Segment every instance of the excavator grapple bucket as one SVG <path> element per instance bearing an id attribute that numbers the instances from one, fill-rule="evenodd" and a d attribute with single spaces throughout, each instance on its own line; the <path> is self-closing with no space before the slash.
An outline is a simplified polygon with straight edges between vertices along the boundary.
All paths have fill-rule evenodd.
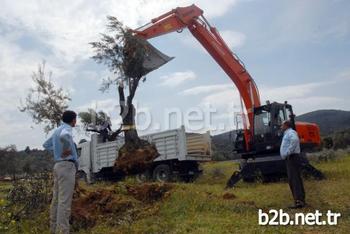
<path id="1" fill-rule="evenodd" d="M 166 55 L 157 49 L 153 46 L 147 41 L 145 41 L 147 49 L 147 53 L 145 57 L 145 59 L 143 63 L 144 72 L 143 75 L 145 75 L 150 72 L 157 69 L 168 62 L 174 58 L 175 57 L 170 57 Z"/>

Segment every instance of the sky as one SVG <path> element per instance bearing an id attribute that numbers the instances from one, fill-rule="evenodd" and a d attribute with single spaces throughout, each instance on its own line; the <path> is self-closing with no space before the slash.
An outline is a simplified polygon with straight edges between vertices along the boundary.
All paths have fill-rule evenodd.
<path id="1" fill-rule="evenodd" d="M 34 124 L 28 115 L 19 111 L 20 102 L 24 100 L 32 83 L 31 74 L 37 70 L 38 65 L 45 59 L 47 70 L 52 72 L 52 81 L 71 95 L 72 100 L 69 104 L 69 108 L 78 112 L 92 108 L 107 112 L 112 118 L 112 128 L 117 129 L 120 122 L 117 92 L 115 86 L 106 93 L 99 91 L 103 78 L 114 77 L 104 65 L 96 64 L 91 58 L 93 51 L 88 42 L 98 41 L 101 33 L 106 32 L 106 16 L 111 15 L 116 17 L 130 28 L 136 28 L 147 23 L 152 19 L 178 6 L 187 6 L 194 3 L 204 10 L 204 14 L 212 26 L 215 26 L 234 53 L 238 55 L 257 84 L 260 92 L 262 103 L 266 100 L 282 102 L 286 100 L 293 105 L 294 112 L 298 115 L 320 109 L 335 109 L 350 110 L 350 14 L 350 0 L 267 0 L 216 0 L 214 5 L 210 0 L 187 1 L 157 0 L 73 0 L 46 1 L 42 0 L 1 0 L 0 17 L 0 146 L 15 144 L 19 150 L 25 147 L 40 148 L 43 142 L 51 133 L 47 135 L 43 132 L 43 126 Z M 173 33 L 149 40 L 152 44 L 164 53 L 175 58 L 167 64 L 146 76 L 146 82 L 141 83 L 135 98 L 136 107 L 138 111 L 137 126 L 142 134 L 176 128 L 183 124 L 188 131 L 203 132 L 209 130 L 213 135 L 236 128 L 235 116 L 241 110 L 239 92 L 230 79 L 188 31 L 184 29 L 181 33 Z M 75 139 L 83 137 L 81 133 L 75 131 Z"/>

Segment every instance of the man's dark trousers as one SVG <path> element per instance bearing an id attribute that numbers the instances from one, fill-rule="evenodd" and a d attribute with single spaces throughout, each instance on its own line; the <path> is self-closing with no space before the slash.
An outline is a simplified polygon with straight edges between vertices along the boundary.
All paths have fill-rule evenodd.
<path id="1" fill-rule="evenodd" d="M 287 171 L 288 177 L 288 182 L 295 202 L 304 204 L 305 202 L 305 193 L 303 183 L 301 176 L 301 166 L 300 155 L 298 154 L 292 154 L 287 157 L 286 162 Z"/>

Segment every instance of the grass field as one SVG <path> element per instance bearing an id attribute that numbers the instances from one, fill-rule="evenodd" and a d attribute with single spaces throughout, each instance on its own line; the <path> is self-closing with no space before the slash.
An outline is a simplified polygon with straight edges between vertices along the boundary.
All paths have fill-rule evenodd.
<path id="1" fill-rule="evenodd" d="M 204 173 L 195 183 L 177 183 L 162 200 L 154 203 L 133 219 L 125 219 L 113 226 L 102 217 L 97 225 L 87 230 L 80 230 L 79 233 L 349 233 L 350 227 L 350 154 L 331 161 L 318 163 L 315 166 L 323 171 L 327 177 L 325 181 L 305 180 L 306 197 L 308 206 L 300 210 L 291 210 L 286 208 L 293 203 L 287 183 L 283 182 L 264 184 L 260 183 L 250 184 L 240 182 L 236 188 L 228 191 L 223 189 L 227 179 L 237 166 L 231 162 L 219 162 L 207 163 L 203 165 Z M 258 209 L 262 209 L 266 212 L 270 209 L 282 209 L 292 215 L 296 212 L 313 212 L 317 210 L 325 214 L 327 210 L 342 213 L 337 226 L 258 226 Z M 26 220 L 16 224 L 20 228 L 12 229 L 13 233 L 33 230 L 34 232 L 48 233 L 47 225 L 48 221 L 47 211 L 30 220 Z M 116 190 L 120 189 L 120 185 L 101 183 L 86 188 L 92 190 L 103 187 Z M 121 184 L 131 184 L 136 183 L 133 179 L 129 179 Z M 2 188 L 10 185 L 1 185 L 0 196 L 4 196 Z"/>

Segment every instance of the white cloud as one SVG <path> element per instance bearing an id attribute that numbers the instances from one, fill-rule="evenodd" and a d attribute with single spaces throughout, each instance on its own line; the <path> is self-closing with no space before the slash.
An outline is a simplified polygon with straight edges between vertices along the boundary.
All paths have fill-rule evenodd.
<path id="1" fill-rule="evenodd" d="M 223 0 L 215 1 L 215 5 L 212 0 L 199 0 L 195 1 L 187 0 L 188 1 L 183 1 L 184 3 L 183 5 L 187 4 L 191 4 L 194 3 L 204 11 L 204 13 L 205 17 L 210 18 L 218 17 L 223 15 L 239 2 L 239 0 Z"/>
<path id="2" fill-rule="evenodd" d="M 186 95 L 196 95 L 206 93 L 218 92 L 224 90 L 225 90 L 233 86 L 234 85 L 225 84 L 221 84 L 219 85 L 206 85 L 193 87 L 185 90 L 181 92 L 181 94 Z"/>
<path id="3" fill-rule="evenodd" d="M 290 85 L 278 87 L 273 87 L 263 86 L 260 91 L 262 100 L 269 100 L 274 101 L 283 102 L 286 100 L 299 98 L 303 98 L 307 96 L 313 95 L 313 91 L 320 87 L 325 86 L 331 84 L 331 82 L 319 82 L 315 83 L 308 83 L 304 84 Z"/>
<path id="4" fill-rule="evenodd" d="M 292 98 L 288 100 L 288 103 L 291 103 L 293 106 L 293 110 L 296 115 L 298 115 L 311 111 L 321 109 L 333 109 L 344 108 L 348 105 L 346 104 L 346 100 L 339 98 L 327 96 L 321 96 L 315 95 L 317 96 L 307 96 L 300 98 Z"/>
<path id="5" fill-rule="evenodd" d="M 235 106 L 240 105 L 240 98 L 238 90 L 233 87 L 231 87 L 206 96 L 201 100 L 201 104 L 203 105 L 207 103 L 211 104 L 212 105 L 217 108 L 227 108 L 230 106 L 237 105 Z"/>
<path id="6" fill-rule="evenodd" d="M 70 80 L 76 78 L 74 74 L 75 68 L 84 60 L 91 56 L 91 46 L 87 43 L 99 39 L 99 33 L 105 31 L 106 15 L 115 15 L 127 25 L 134 28 L 148 22 L 153 18 L 178 6 L 189 6 L 193 1 L 186 0 L 174 1 L 163 1 L 155 0 L 143 1 L 135 0 L 125 1 L 111 0 L 107 1 L 83 0 L 70 1 L 66 0 L 56 1 L 31 0 L 15 1 L 5 0 L 1 2 L 0 15 L 0 72 L 2 80 L 1 92 L 5 89 L 11 90 L 11 94 L 19 94 L 29 87 L 31 82 L 30 77 L 31 72 L 36 69 L 37 65 L 43 59 L 47 60 L 48 70 L 52 70 L 59 84 L 70 85 Z M 210 0 L 198 0 L 193 2 L 203 9 L 208 18 L 218 17 L 224 15 L 238 0 L 221 0 L 213 6 Z M 18 43 L 18 39 L 25 35 L 29 35 L 42 48 L 23 49 Z M 46 47 L 50 50 L 49 54 L 43 52 L 39 49 Z"/>
<path id="7" fill-rule="evenodd" d="M 300 114 L 318 109 L 333 108 L 337 106 L 345 107 L 345 100 L 329 96 L 326 94 L 320 95 L 319 89 L 336 83 L 330 81 L 323 81 L 325 82 L 310 83 L 293 85 L 278 87 L 264 86 L 260 89 L 262 105 L 267 100 L 279 102 L 287 101 L 292 104 L 296 113 Z M 223 86 L 216 90 L 216 92 L 203 97 L 201 101 L 202 104 L 209 103 L 218 109 L 223 110 L 233 106 L 236 109 L 240 109 L 240 96 L 238 90 L 234 87 L 227 85 L 226 88 Z M 213 88 L 212 85 L 204 88 L 200 88 L 199 91 L 204 90 L 209 90 Z"/>
<path id="8" fill-rule="evenodd" d="M 116 112 L 117 111 L 119 111 L 119 106 L 118 99 L 116 98 L 106 98 L 108 99 L 98 100 L 93 100 L 88 103 L 82 105 L 77 107 L 77 111 L 81 112 L 82 111 L 87 111 L 88 109 L 92 109 L 96 111 L 103 111 L 110 115 Z"/>
<path id="9" fill-rule="evenodd" d="M 350 69 L 346 70 L 343 70 L 345 71 L 340 72 L 337 78 L 337 80 L 342 81 L 350 81 Z"/>
<path id="10" fill-rule="evenodd" d="M 197 78 L 195 73 L 192 71 L 187 71 L 183 72 L 177 72 L 167 75 L 160 77 L 161 82 L 160 85 L 163 86 L 174 87 L 179 85 L 185 82 L 196 79 Z"/>
<path id="11" fill-rule="evenodd" d="M 187 32 L 182 32 L 181 35 L 181 37 L 179 37 L 179 41 L 186 46 L 190 48 L 193 48 L 200 51 L 204 53 L 206 53 L 206 51 L 204 47 L 199 43 L 193 35 Z"/>
<path id="12" fill-rule="evenodd" d="M 224 30 L 220 31 L 220 29 L 216 29 L 220 32 L 219 33 L 227 45 L 231 50 L 238 48 L 244 45 L 246 38 L 245 34 L 236 31 L 230 30 Z M 206 51 L 202 45 L 190 34 L 186 33 L 186 34 L 181 35 L 180 41 L 185 45 L 189 47 L 194 48 L 202 52 L 206 53 Z"/>
<path id="13" fill-rule="evenodd" d="M 161 1 L 157 0 L 141 1 L 137 0 L 123 1 L 110 0 L 108 1 L 89 1 L 79 0 L 73 1 L 65 0 L 48 2 L 40 0 L 16 1 L 16 2 L 4 0 L 0 12 L 0 19 L 3 24 L 6 24 L 32 35 L 42 43 L 52 48 L 55 56 L 60 57 L 66 61 L 73 62 L 83 58 L 88 58 L 91 54 L 91 50 L 88 43 L 98 39 L 99 33 L 105 31 L 106 15 L 113 15 L 117 17 L 130 27 L 135 28 L 168 11 L 179 6 L 188 6 L 194 2 L 187 0 L 174 1 Z M 208 18 L 223 16 L 232 6 L 236 4 L 237 0 L 225 0 L 217 1 L 214 6 L 210 0 L 194 1 L 199 6 L 203 8 Z"/>
<path id="14" fill-rule="evenodd" d="M 232 49 L 232 48 L 236 48 L 240 47 L 244 44 L 246 37 L 243 33 L 230 30 L 225 30 L 219 33 L 221 34 L 221 35 L 224 40 L 228 46 Z"/>
<path id="15" fill-rule="evenodd" d="M 1 111 L 6 112 L 11 108 L 16 107 L 19 103 L 19 98 L 23 98 L 23 94 L 31 85 L 31 79 L 30 75 L 36 65 L 33 60 L 37 55 L 36 53 L 32 52 L 29 53 L 25 56 L 21 56 L 22 52 L 23 52 L 21 48 L 14 44 L 9 43 L 0 38 L 0 70 L 1 84 L 0 89 L 1 97 L 0 99 L 3 105 Z"/>

